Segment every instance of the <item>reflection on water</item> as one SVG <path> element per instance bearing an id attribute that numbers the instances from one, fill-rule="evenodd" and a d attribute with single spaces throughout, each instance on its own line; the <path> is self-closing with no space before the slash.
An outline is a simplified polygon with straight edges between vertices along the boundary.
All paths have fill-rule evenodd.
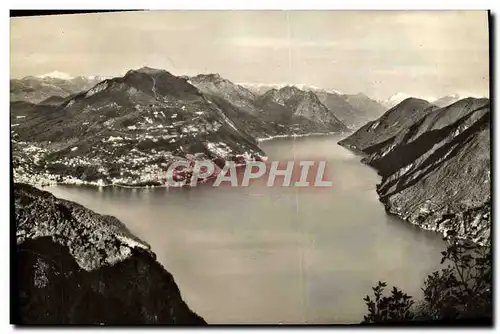
<path id="1" fill-rule="evenodd" d="M 360 157 L 337 145 L 338 137 L 310 137 L 266 142 L 261 145 L 271 160 L 315 159 L 329 161 L 326 178 L 333 181 L 333 187 L 324 189 L 270 188 L 265 186 L 266 180 L 255 182 L 246 188 L 200 186 L 190 189 L 142 189 L 75 187 L 63 186 L 46 188 L 59 197 L 73 200 L 98 212 L 113 215 L 125 223 L 136 235 L 149 243 L 160 261 L 173 275 L 187 304 L 210 323 L 332 323 L 360 322 L 366 311 L 362 299 L 378 280 L 385 280 L 416 297 L 421 297 L 420 288 L 427 274 L 439 267 L 440 252 L 445 246 L 439 235 L 427 231 L 423 231 L 386 214 L 376 195 L 375 185 L 381 180 L 374 170 L 360 163 Z"/>

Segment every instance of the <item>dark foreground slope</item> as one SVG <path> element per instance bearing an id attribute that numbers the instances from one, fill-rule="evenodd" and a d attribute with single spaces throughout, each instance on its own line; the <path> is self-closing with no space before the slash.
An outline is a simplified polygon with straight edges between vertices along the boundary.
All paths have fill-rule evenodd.
<path id="1" fill-rule="evenodd" d="M 459 236 L 481 243 L 489 237 L 491 220 L 490 137 L 490 104 L 488 99 L 480 99 L 466 98 L 444 108 L 414 108 L 414 102 L 406 100 L 389 111 L 376 121 L 369 123 L 338 144 L 360 151 L 366 155 L 363 161 L 377 169 L 383 180 L 377 187 L 377 191 L 387 211 L 423 228 L 442 232 L 455 231 Z"/>
<path id="2" fill-rule="evenodd" d="M 12 297 L 17 301 L 12 313 L 16 324 L 205 324 L 204 320 L 189 309 L 183 300 L 171 274 L 164 269 L 156 260 L 148 245 L 134 236 L 116 218 L 97 214 L 76 203 L 59 199 L 47 192 L 22 184 L 15 184 L 14 191 L 17 250 L 16 262 L 17 272 L 15 283 L 17 295 Z"/>

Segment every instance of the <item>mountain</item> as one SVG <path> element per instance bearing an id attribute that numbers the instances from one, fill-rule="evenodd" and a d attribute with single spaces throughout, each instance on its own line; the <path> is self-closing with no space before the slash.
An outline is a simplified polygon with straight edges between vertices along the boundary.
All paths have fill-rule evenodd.
<path id="1" fill-rule="evenodd" d="M 365 120 L 360 117 L 360 111 L 355 108 L 350 104 L 341 95 L 324 92 L 315 92 L 320 102 L 325 106 L 343 123 L 348 127 L 352 129 L 357 127 L 358 125 L 363 124 Z"/>
<path id="2" fill-rule="evenodd" d="M 391 108 L 395 106 L 404 100 L 408 98 L 411 98 L 412 96 L 408 94 L 402 92 L 398 92 L 390 96 L 387 100 L 379 102 L 387 108 Z"/>
<path id="3" fill-rule="evenodd" d="M 457 94 L 452 94 L 440 98 L 432 102 L 433 104 L 438 106 L 440 107 L 444 107 L 454 103 L 461 99 L 461 97 Z"/>
<path id="4" fill-rule="evenodd" d="M 249 114 L 256 116 L 260 113 L 259 109 L 255 104 L 256 96 L 247 89 L 228 80 L 223 78 L 218 74 L 201 74 L 194 77 L 189 78 L 189 82 L 205 94 L 218 97 L 227 101 L 236 107 Z"/>
<path id="5" fill-rule="evenodd" d="M 52 72 L 41 75 L 35 76 L 38 78 L 47 79 L 59 79 L 68 81 L 75 80 L 97 81 L 98 82 L 102 81 L 106 79 L 110 79 L 112 77 L 100 76 L 78 76 L 74 77 L 68 74 L 69 73 L 61 72 L 56 70 Z"/>
<path id="6" fill-rule="evenodd" d="M 260 117 L 263 113 L 263 109 L 256 104 L 256 96 L 244 87 L 235 84 L 217 74 L 202 74 L 195 77 L 186 77 L 189 83 L 198 88 L 210 102 L 216 105 L 223 110 L 226 115 L 230 118 L 238 129 L 244 129 L 244 131 L 254 138 L 266 138 L 278 136 L 286 136 L 296 134 L 301 132 L 289 128 L 284 124 Z M 276 114 L 283 111 L 281 106 L 277 105 L 270 105 L 265 107 L 272 112 L 270 114 Z"/>
<path id="7" fill-rule="evenodd" d="M 38 104 L 45 105 L 59 105 L 63 103 L 66 99 L 66 97 L 58 96 L 50 96 L 50 97 L 38 103 Z"/>
<path id="8" fill-rule="evenodd" d="M 56 70 L 52 72 L 37 76 L 37 77 L 42 78 L 53 78 L 65 80 L 71 80 L 73 77 L 70 75 L 66 73 L 62 72 Z"/>
<path id="9" fill-rule="evenodd" d="M 10 97 L 11 101 L 24 101 L 34 103 L 38 103 L 53 96 L 65 97 L 91 88 L 101 81 L 102 77 L 83 77 L 81 76 L 73 78 L 67 75 L 58 72 L 56 73 L 50 73 L 46 75 L 56 75 L 56 77 L 45 76 L 39 77 L 30 76 L 20 79 L 10 79 Z"/>
<path id="10" fill-rule="evenodd" d="M 345 94 L 341 96 L 360 113 L 357 116 L 365 121 L 373 120 L 382 115 L 387 109 L 383 105 L 376 101 L 372 99 L 363 93 L 359 93 L 355 94 Z"/>
<path id="11" fill-rule="evenodd" d="M 197 325 L 206 324 L 204 320 L 190 309 L 182 299 L 180 291 L 171 274 L 156 260 L 156 256 L 147 244 L 130 233 L 123 223 L 111 216 L 100 215 L 76 203 L 57 198 L 49 193 L 24 184 L 14 184 L 13 218 L 16 228 L 17 252 L 14 260 L 17 268 L 15 286 L 16 295 L 11 296 L 15 301 L 12 313 L 16 324 L 32 325 L 36 324 L 53 325 L 71 324 L 82 325 L 164 324 Z"/>
<path id="12" fill-rule="evenodd" d="M 481 98 L 487 98 L 487 93 L 486 95 L 476 94 L 462 94 L 452 93 L 454 94 L 447 95 L 437 99 L 432 97 L 425 97 L 426 100 L 439 107 L 445 107 L 454 103 L 460 100 L 468 97 Z M 393 95 L 388 99 L 379 103 L 388 108 L 391 108 L 405 99 L 412 96 L 401 92 Z"/>
<path id="13" fill-rule="evenodd" d="M 312 121 L 325 130 L 335 131 L 337 132 L 346 131 L 347 127 L 321 102 L 316 94 L 310 91 L 303 91 L 294 86 L 287 86 L 278 90 L 274 88 L 257 98 L 257 104 L 265 110 L 262 117 L 269 118 L 276 118 L 278 114 L 279 119 L 285 122 L 290 122 L 295 124 L 299 127 L 303 125 L 307 126 Z M 275 112 L 269 113 L 270 105 L 274 106 L 278 105 L 284 108 L 279 114 Z"/>
<path id="14" fill-rule="evenodd" d="M 302 84 L 278 83 L 237 83 L 239 85 L 246 88 L 256 95 L 262 95 L 271 89 L 275 89 L 279 90 L 287 86 L 293 86 L 303 91 L 322 92 L 334 94 L 341 95 L 341 93 L 335 90 L 330 90 L 310 85 Z"/>
<path id="15" fill-rule="evenodd" d="M 377 118 L 386 110 L 385 106 L 362 93 L 354 94 L 343 94 L 335 90 L 324 89 L 317 87 L 308 85 L 296 84 L 292 85 L 288 84 L 268 84 L 240 83 L 239 85 L 246 88 L 257 96 L 261 96 L 274 89 L 280 90 L 286 87 L 294 87 L 302 91 L 308 92 L 312 92 L 317 95 L 321 103 L 325 105 L 338 119 L 348 127 L 352 129 L 357 128 L 370 120 Z"/>
<path id="16" fill-rule="evenodd" d="M 422 99 L 408 98 L 401 102 L 401 103 L 390 109 L 379 118 L 367 123 L 350 136 L 339 143 L 354 149 L 363 152 L 371 147 L 377 147 L 396 135 L 400 131 L 410 126 L 417 121 L 425 116 L 429 112 L 437 108 L 437 107 Z"/>
<path id="17" fill-rule="evenodd" d="M 490 235 L 491 217 L 490 104 L 489 99 L 466 98 L 444 108 L 438 108 L 425 101 L 416 99 L 407 99 L 387 112 L 377 120 L 369 123 L 338 144 L 365 154 L 363 161 L 378 170 L 383 179 L 376 189 L 387 211 L 423 228 L 438 231 L 447 234 L 452 232 L 478 243 L 484 243 Z"/>
<path id="18" fill-rule="evenodd" d="M 332 123 L 325 122 L 320 113 L 332 115 L 318 101 L 313 92 L 303 91 L 295 87 L 285 87 L 280 90 L 272 90 L 263 96 L 257 96 L 249 90 L 224 78 L 217 74 L 208 74 L 189 78 L 189 82 L 198 88 L 211 101 L 221 107 L 239 128 L 243 129 L 253 137 L 266 138 L 277 136 L 302 135 L 310 133 L 323 133 L 344 131 L 345 127 L 338 124 L 338 120 Z M 288 89 L 293 89 L 294 102 L 286 104 L 277 96 L 285 93 Z M 271 92 L 279 92 L 274 95 L 270 97 Z M 290 95 L 287 101 L 293 102 Z"/>
<path id="19" fill-rule="evenodd" d="M 182 78 L 177 77 L 166 71 L 148 68 L 131 70 L 123 77 L 104 80 L 89 90 L 79 93 L 57 106 L 24 103 L 11 103 L 11 129 L 13 148 L 14 178 L 27 183 L 48 182 L 78 183 L 83 182 L 104 185 L 112 184 L 125 185 L 164 185 L 166 178 L 165 172 L 172 162 L 193 159 L 208 159 L 214 161 L 220 166 L 227 160 L 244 162 L 263 158 L 264 154 L 259 148 L 255 139 L 244 131 L 239 129 L 220 107 L 206 98 L 199 90 Z"/>
<path id="20" fill-rule="evenodd" d="M 371 99 L 362 93 L 350 95 L 349 94 L 341 95 L 324 92 L 315 92 L 322 104 L 323 104 L 343 123 L 351 129 L 355 129 L 366 123 L 368 121 L 379 117 L 385 110 L 385 108 L 377 102 Z"/>
<path id="21" fill-rule="evenodd" d="M 408 98 L 415 97 L 415 95 L 413 95 L 401 92 L 398 92 L 389 97 L 387 100 L 382 101 L 378 102 L 387 109 L 387 108 L 391 108 Z M 423 99 L 427 101 L 434 101 L 437 99 L 434 97 L 430 96 L 426 96 L 424 97 L 419 97 L 417 98 Z"/>

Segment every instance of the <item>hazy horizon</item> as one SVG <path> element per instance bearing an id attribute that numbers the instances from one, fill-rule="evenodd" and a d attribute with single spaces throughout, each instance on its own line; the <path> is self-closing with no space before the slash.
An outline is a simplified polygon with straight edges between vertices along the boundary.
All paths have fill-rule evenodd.
<path id="1" fill-rule="evenodd" d="M 20 78 L 31 75 L 37 76 L 56 71 L 64 72 L 72 76 L 120 76 L 129 70 L 147 66 L 164 69 L 176 75 L 194 75 L 202 73 L 217 73 L 235 83 L 304 84 L 351 94 L 361 92 L 381 101 L 398 92 L 426 98 L 437 98 L 454 93 L 473 96 L 489 96 L 489 40 L 487 11 L 153 11 L 63 15 L 11 18 L 11 78 Z"/>

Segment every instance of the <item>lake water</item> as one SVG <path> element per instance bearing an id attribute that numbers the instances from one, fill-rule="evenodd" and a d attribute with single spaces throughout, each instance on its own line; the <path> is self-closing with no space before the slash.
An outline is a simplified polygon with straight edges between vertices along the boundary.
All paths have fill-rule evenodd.
<path id="1" fill-rule="evenodd" d="M 445 245 L 439 234 L 421 230 L 385 213 L 383 206 L 378 200 L 375 188 L 380 178 L 374 170 L 360 163 L 360 157 L 337 144 L 339 137 L 308 137 L 268 141 L 260 144 L 271 160 L 315 159 L 329 162 L 325 177 L 333 182 L 332 187 L 303 189 L 265 186 L 266 180 L 254 182 L 248 187 L 226 187 L 216 188 L 206 185 L 188 189 L 138 189 L 61 186 L 45 188 L 56 196 L 75 201 L 99 213 L 114 215 L 128 226 L 131 231 L 150 244 L 158 259 L 173 276 L 187 305 L 210 323 L 360 323 L 367 310 L 362 299 L 379 280 L 388 281 L 388 289 L 395 285 L 417 298 L 422 296 L 420 289 L 426 275 L 439 268 L 440 254 Z"/>

